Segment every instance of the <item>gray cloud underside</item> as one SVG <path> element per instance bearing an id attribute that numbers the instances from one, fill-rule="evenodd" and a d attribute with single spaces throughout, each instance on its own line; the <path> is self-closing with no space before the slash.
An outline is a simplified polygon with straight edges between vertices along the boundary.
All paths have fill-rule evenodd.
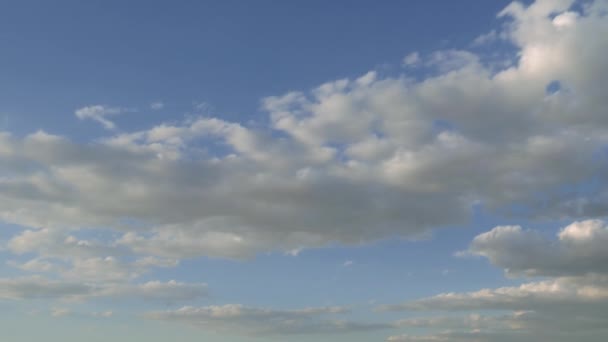
<path id="1" fill-rule="evenodd" d="M 488 63 L 485 55 L 453 50 L 421 55 L 407 67 L 431 68 L 429 76 L 417 82 L 407 75 L 383 77 L 373 70 L 357 79 L 328 82 L 308 92 L 294 92 L 262 99 L 266 125 L 249 126 L 212 117 L 190 119 L 176 125 L 162 124 L 148 130 L 111 135 L 93 142 L 82 143 L 41 131 L 22 137 L 0 132 L 0 221 L 25 227 L 5 244 L 6 250 L 30 261 L 9 260 L 9 264 L 26 272 L 53 275 L 0 279 L 1 299 L 83 299 L 101 297 L 139 297 L 166 300 L 193 300 L 206 294 L 206 285 L 174 282 L 137 283 L 138 278 L 153 267 L 172 267 L 182 258 L 205 256 L 244 259 L 265 251 L 289 251 L 335 243 L 358 244 L 394 236 L 417 237 L 434 228 L 466 222 L 473 205 L 481 203 L 491 211 L 506 214 L 513 203 L 525 207 L 525 218 L 559 220 L 580 220 L 607 215 L 606 161 L 604 153 L 608 137 L 608 59 L 607 1 L 588 2 L 583 13 L 570 12 L 571 0 L 541 0 L 528 7 L 515 3 L 500 14 L 510 21 L 491 39 L 508 39 L 517 48 L 517 59 Z M 498 325 L 490 318 L 471 322 L 416 323 L 431 325 L 439 332 L 428 335 L 394 335 L 389 341 L 605 341 L 607 334 L 600 326 L 608 303 L 605 259 L 606 224 L 602 221 L 581 221 L 565 228 L 555 240 L 519 227 L 499 227 L 475 239 L 468 250 L 517 276 L 548 276 L 519 286 L 441 295 L 380 308 L 395 311 L 514 311 L 513 326 Z M 149 313 L 147 318 L 185 322 L 204 327 L 258 334 L 356 331 L 411 327 L 412 322 L 381 324 L 334 320 L 335 311 L 310 313 L 228 306 L 181 309 Z M 80 115 L 114 128 L 96 108 Z M 592 191 L 563 191 L 563 186 L 583 185 L 594 181 Z M 229 309 L 234 315 L 215 317 L 213 311 Z M 558 82 L 559 90 L 547 93 L 547 86 Z M 526 324 L 516 315 L 525 310 Z M 105 238 L 83 238 L 98 233 Z"/>
<path id="2" fill-rule="evenodd" d="M 513 18 L 505 33 L 521 53 L 516 65 L 494 72 L 482 63 L 483 58 L 467 51 L 440 51 L 427 58 L 441 71 L 417 83 L 406 76 L 380 78 L 373 71 L 355 80 L 339 80 L 321 85 L 309 93 L 295 92 L 263 99 L 269 126 L 253 128 L 215 118 L 192 119 L 180 125 L 160 125 L 149 130 L 115 135 L 87 145 L 39 131 L 23 138 L 1 135 L 0 219 L 31 228 L 70 229 L 109 227 L 127 234 L 119 241 L 139 253 L 176 257 L 207 255 L 240 259 L 261 251 L 323 246 L 333 242 L 352 244 L 393 236 L 418 236 L 431 228 L 465 222 L 473 204 L 481 202 L 489 208 L 504 209 L 511 204 L 526 205 L 532 218 L 573 218 L 604 215 L 606 161 L 598 156 L 608 140 L 605 90 L 608 71 L 606 34 L 608 27 L 599 3 L 580 16 L 566 11 L 569 1 L 541 2 L 527 9 L 513 4 L 505 13 Z M 565 184 L 581 184 L 599 177 L 601 184 L 591 193 L 557 191 Z M 545 87 L 557 79 L 561 90 L 547 95 Z M 223 146 L 221 155 L 207 144 Z M 139 222 L 139 232 L 126 222 Z M 447 121 L 449 129 L 437 124 Z"/>
<path id="3" fill-rule="evenodd" d="M 461 293 L 450 292 L 399 304 L 381 305 L 376 310 L 399 312 L 403 311 L 420 312 L 449 312 L 455 316 L 400 320 L 400 327 L 429 328 L 437 332 L 429 335 L 406 334 L 390 336 L 389 341 L 567 341 L 575 340 L 586 341 L 602 341 L 608 337 L 608 321 L 605 314 L 608 310 L 608 271 L 605 264 L 606 222 L 601 220 L 588 220 L 573 223 L 560 230 L 555 241 L 543 236 L 538 230 L 524 230 L 518 226 L 501 226 L 475 237 L 468 252 L 487 258 L 492 264 L 505 270 L 509 275 L 525 277 L 544 275 L 545 279 L 525 282 L 521 285 Z M 462 317 L 462 312 L 493 312 L 512 312 L 505 316 L 488 316 L 473 314 Z"/>
<path id="4" fill-rule="evenodd" d="M 605 265 L 606 255 L 606 222 L 601 220 L 588 220 L 573 223 L 560 230 L 555 240 L 551 240 L 535 230 L 524 230 L 518 226 L 501 226 L 475 237 L 468 252 L 487 258 L 493 265 L 503 268 L 509 275 L 526 277 L 544 275 L 545 279 L 532 281 L 515 286 L 461 293 L 450 292 L 399 304 L 382 305 L 378 307 L 378 311 L 447 312 L 458 315 L 443 318 L 413 319 L 399 321 L 401 327 L 430 328 L 439 332 L 428 335 L 393 335 L 388 341 L 570 341 L 574 339 L 582 341 L 602 341 L 608 337 L 608 320 L 605 314 L 608 310 L 608 270 Z M 459 316 L 462 312 L 487 312 L 491 311 L 512 312 L 512 314 L 498 317 L 477 315 Z"/>
<path id="5" fill-rule="evenodd" d="M 584 275 L 590 273 L 608 274 L 608 227 L 603 220 L 588 220 L 573 223 L 562 229 L 558 234 L 557 239 L 550 239 L 533 230 L 526 230 L 519 226 L 499 226 L 488 232 L 477 236 L 472 242 L 468 252 L 472 254 L 488 258 L 492 264 L 502 268 L 512 275 L 523 274 L 534 276 L 571 276 Z"/>

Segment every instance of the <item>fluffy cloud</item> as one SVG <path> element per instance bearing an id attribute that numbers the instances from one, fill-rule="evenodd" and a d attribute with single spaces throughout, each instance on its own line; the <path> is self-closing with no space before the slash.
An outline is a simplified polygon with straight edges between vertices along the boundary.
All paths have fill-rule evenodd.
<path id="1" fill-rule="evenodd" d="M 602 341 L 607 335 L 606 320 L 603 313 L 608 309 L 608 283 L 606 277 L 576 277 L 574 278 L 561 278 L 544 281 L 527 283 L 520 286 L 489 289 L 466 293 L 447 293 L 402 304 L 382 306 L 380 310 L 405 311 L 453 312 L 455 316 L 407 319 L 396 322 L 396 328 L 408 328 L 409 334 L 390 336 L 387 341 L 482 341 L 571 341 L 575 339 L 582 341 Z M 497 310 L 511 312 L 504 315 L 481 315 L 476 313 L 459 317 L 460 312 L 491 312 Z M 412 329 L 418 329 L 421 334 L 412 334 Z"/>
<path id="2" fill-rule="evenodd" d="M 419 237 L 438 227 L 467 222 L 472 206 L 480 202 L 491 211 L 507 215 L 513 203 L 527 209 L 518 215 L 540 219 L 585 219 L 608 214 L 607 166 L 604 153 L 608 139 L 607 98 L 608 62 L 608 26 L 606 1 L 588 2 L 575 12 L 569 0 L 540 0 L 527 7 L 514 2 L 500 14 L 507 22 L 497 35 L 513 44 L 517 58 L 488 64 L 486 55 L 462 50 L 437 51 L 417 58 L 429 74 L 417 81 L 407 74 L 385 77 L 372 70 L 358 78 L 331 81 L 308 91 L 297 91 L 262 99 L 262 108 L 268 115 L 268 124 L 253 127 L 212 117 L 192 118 L 176 124 L 164 124 L 142 131 L 111 134 L 88 144 L 40 131 L 23 137 L 0 132 L 0 221 L 25 227 L 7 243 L 9 252 L 32 256 L 31 261 L 11 264 L 31 272 L 54 272 L 61 280 L 33 277 L 0 280 L 0 298 L 123 296 L 186 299 L 204 296 L 204 284 L 162 283 L 133 284 L 148 267 L 173 266 L 181 258 L 208 256 L 241 259 L 266 251 L 289 251 L 338 243 L 354 245 L 389 237 Z M 386 308 L 393 310 L 530 310 L 547 314 L 549 308 L 569 311 L 588 319 L 594 315 L 590 310 L 606 310 L 605 254 L 601 246 L 607 228 L 598 221 L 580 221 L 564 229 L 555 241 L 518 227 L 500 227 L 475 239 L 469 250 L 516 274 L 554 276 L 518 286 L 459 294 L 451 293 Z M 148 314 L 150 318 L 183 321 L 219 329 L 239 329 L 253 333 L 374 329 L 382 326 L 319 319 L 309 313 L 228 306 L 182 309 Z M 125 110 L 92 105 L 75 111 L 78 118 L 96 120 L 108 129 L 115 126 L 108 118 Z M 488 336 L 462 331 L 453 340 L 482 340 Z M 564 184 L 575 188 L 596 181 L 592 191 L 563 191 Z M 104 231 L 103 239 L 82 238 L 95 231 Z M 550 84 L 559 84 L 558 90 L 546 91 Z M 452 335 L 435 335 L 436 341 Z"/>
<path id="3" fill-rule="evenodd" d="M 573 223 L 562 229 L 557 235 L 557 239 L 551 240 L 532 230 L 525 230 L 518 226 L 501 226 L 475 237 L 469 249 L 470 253 L 488 258 L 492 264 L 503 268 L 510 274 L 565 276 L 583 275 L 589 273 L 608 273 L 608 251 L 605 247 L 608 243 L 608 226 L 603 220 L 588 220 Z"/>
<path id="4" fill-rule="evenodd" d="M 597 91 L 606 87 L 608 64 L 603 57 L 608 49 L 602 37 L 608 30 L 600 3 L 589 4 L 581 14 L 568 11 L 571 2 L 538 2 L 529 7 L 510 5 L 501 15 L 511 18 L 503 33 L 520 52 L 513 66 L 496 71 L 484 64 L 483 56 L 460 50 L 440 51 L 421 57 L 434 72 L 420 82 L 404 76 L 380 78 L 374 70 L 355 80 L 338 80 L 321 85 L 310 92 L 294 92 L 264 99 L 262 105 L 269 115 L 269 126 L 253 128 L 215 118 L 195 118 L 176 125 L 163 124 L 148 130 L 114 135 L 88 145 L 40 132 L 22 138 L 3 135 L 2 159 L 21 171 L 8 170 L 0 182 L 0 219 L 31 228 L 58 229 L 81 229 L 85 227 L 110 227 L 125 234 L 118 243 L 139 253 L 177 258 L 204 255 L 243 259 L 262 251 L 324 246 L 332 243 L 357 244 L 393 236 L 416 237 L 433 228 L 465 222 L 475 202 L 505 213 L 512 203 L 526 207 L 528 216 L 543 218 L 574 218 L 604 215 L 606 163 L 600 153 L 608 141 L 604 110 L 607 98 Z M 560 191 L 564 184 L 578 185 L 599 178 L 598 190 L 588 193 Z M 546 85 L 559 80 L 560 90 L 547 95 Z M 136 222 L 138 230 L 132 230 L 125 221 Z"/>
<path id="5" fill-rule="evenodd" d="M 604 313 L 608 308 L 608 276 L 605 265 L 606 224 L 600 220 L 588 220 L 573 223 L 560 230 L 554 240 L 544 237 L 539 231 L 525 230 L 518 226 L 501 226 L 475 237 L 468 252 L 488 258 L 492 264 L 505 269 L 511 274 L 525 277 L 543 275 L 549 278 L 524 283 L 518 286 L 512 286 L 461 293 L 450 292 L 399 304 L 378 306 L 379 311 L 408 311 L 451 312 L 458 316 L 399 320 L 397 327 L 429 328 L 433 331 L 448 331 L 429 335 L 397 335 L 390 337 L 389 341 L 510 341 L 518 340 L 567 341 L 575 339 L 583 341 L 601 341 L 608 333 Z M 493 311 L 512 312 L 504 316 L 481 316 L 474 314 L 462 317 L 458 315 L 463 312 L 489 312 Z"/>
<path id="6" fill-rule="evenodd" d="M 510 275 L 525 276 L 545 276 L 549 278 L 524 283 L 520 285 L 462 293 L 451 292 L 398 304 L 378 306 L 378 311 L 410 311 L 449 312 L 453 313 L 505 311 L 513 313 L 503 316 L 484 316 L 476 315 L 407 319 L 397 322 L 398 327 L 426 328 L 441 332 L 428 335 L 397 335 L 389 337 L 389 341 L 509 341 L 521 340 L 550 341 L 570 341 L 574 339 L 584 341 L 602 341 L 607 335 L 605 312 L 608 308 L 608 276 L 605 264 L 606 257 L 605 250 L 607 230 L 605 222 L 600 220 L 588 220 L 573 223 L 561 229 L 553 241 L 535 230 L 524 230 L 518 226 L 501 226 L 475 237 L 468 252 L 488 258 L 492 264 L 505 269 Z"/>
<path id="7" fill-rule="evenodd" d="M 7 246 L 9 251 L 18 255 L 26 255 L 35 254 L 36 258 L 23 262 L 8 260 L 8 265 L 30 272 L 41 273 L 52 273 L 61 275 L 63 278 L 89 282 L 106 282 L 121 283 L 131 281 L 146 273 L 151 269 L 161 267 L 175 267 L 179 262 L 174 259 L 160 258 L 151 256 L 141 257 L 131 261 L 134 256 L 130 250 L 114 242 L 109 242 L 98 239 L 85 239 L 77 237 L 61 230 L 40 229 L 38 230 L 25 230 L 8 241 Z"/>
<path id="8" fill-rule="evenodd" d="M 35 252 L 42 256 L 47 257 L 64 258 L 71 257 L 93 257 L 101 255 L 112 255 L 117 256 L 127 252 L 113 245 L 90 239 L 81 239 L 60 230 L 44 229 L 38 230 L 26 230 L 18 234 L 8 241 L 7 246 L 10 251 L 16 254 L 22 254 Z"/>
<path id="9" fill-rule="evenodd" d="M 182 322 L 213 331 L 228 331 L 259 335 L 329 333 L 351 332 L 388 329 L 393 327 L 387 324 L 363 323 L 340 320 L 331 320 L 322 317 L 329 315 L 341 314 L 347 312 L 346 308 L 336 307 L 326 307 L 308 308 L 297 310 L 277 310 L 248 307 L 236 304 L 230 304 L 222 306 L 192 307 L 187 306 L 176 310 L 151 312 L 144 316 L 150 319 Z"/>

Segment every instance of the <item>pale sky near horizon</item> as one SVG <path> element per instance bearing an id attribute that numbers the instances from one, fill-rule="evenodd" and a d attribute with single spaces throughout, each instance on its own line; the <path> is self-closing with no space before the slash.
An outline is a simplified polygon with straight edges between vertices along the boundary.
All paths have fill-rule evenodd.
<path id="1" fill-rule="evenodd" d="M 537 342 L 598 342 L 608 340 L 608 58 L 608 0 L 464 1 L 186 1 L 75 1 L 9 0 L 0 2 L 0 340 L 13 342 L 40 341 L 197 341 L 244 342 L 268 341 Z"/>

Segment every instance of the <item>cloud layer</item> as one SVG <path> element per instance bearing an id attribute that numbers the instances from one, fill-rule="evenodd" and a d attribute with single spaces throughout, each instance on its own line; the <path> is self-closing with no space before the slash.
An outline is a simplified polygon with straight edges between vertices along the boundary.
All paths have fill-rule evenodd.
<path id="1" fill-rule="evenodd" d="M 4 176 L 0 182 L 0 219 L 34 229 L 78 229 L 100 227 L 124 233 L 119 244 L 140 253 L 174 257 L 211 256 L 242 258 L 266 250 L 287 250 L 338 243 L 353 244 L 396 236 L 414 237 L 438 227 L 466 222 L 472 206 L 478 203 L 506 215 L 514 203 L 527 209 L 518 214 L 538 218 L 575 218 L 604 215 L 606 161 L 601 155 L 608 138 L 604 112 L 606 97 L 597 89 L 605 89 L 608 67 L 603 57 L 608 48 L 601 38 L 608 30 L 601 2 L 590 4 L 584 13 L 567 11 L 572 1 L 540 1 L 527 8 L 514 3 L 500 14 L 511 18 L 503 33 L 519 50 L 518 60 L 505 60 L 513 65 L 496 71 L 484 62 L 484 55 L 458 50 L 439 51 L 424 58 L 430 76 L 418 82 L 405 75 L 381 78 L 374 70 L 354 80 L 343 79 L 323 84 L 309 92 L 294 92 L 264 99 L 261 106 L 268 114 L 268 125 L 254 128 L 216 118 L 194 118 L 177 125 L 163 124 L 144 131 L 117 134 L 86 145 L 41 131 L 21 138 L 3 133 L 0 155 Z M 565 184 L 575 187 L 594 180 L 600 184 L 591 192 L 561 191 Z M 81 116 L 102 119 L 107 111 L 89 107 Z M 558 81 L 559 90 L 548 93 L 545 88 Z M 139 229 L 133 230 L 125 222 L 134 222 Z"/>
<path id="2" fill-rule="evenodd" d="M 224 306 L 192 307 L 187 306 L 176 310 L 146 313 L 146 317 L 150 319 L 182 322 L 212 331 L 229 332 L 238 332 L 247 334 L 266 335 L 313 334 L 383 330 L 393 328 L 390 324 L 352 322 L 343 320 L 323 318 L 329 316 L 346 313 L 347 309 L 339 307 L 326 307 L 308 308 L 297 310 L 277 310 L 247 307 L 235 304 L 222 305 Z"/>
<path id="3" fill-rule="evenodd" d="M 141 280 L 143 275 L 158 267 L 176 267 L 183 258 L 210 257 L 246 259 L 268 251 L 286 252 L 335 244 L 356 245 L 393 237 L 417 238 L 439 228 L 467 223 L 473 207 L 480 204 L 495 214 L 526 219 L 574 221 L 553 238 L 518 226 L 500 226 L 473 239 L 468 253 L 484 257 L 513 276 L 545 276 L 516 286 L 461 293 L 447 293 L 406 303 L 382 306 L 381 311 L 430 311 L 449 312 L 498 310 L 505 315 L 501 323 L 493 316 L 459 319 L 447 318 L 379 324 L 326 318 L 341 313 L 341 309 L 273 310 L 234 305 L 181 308 L 147 313 L 146 318 L 190 323 L 203 328 L 259 334 L 286 334 L 394 329 L 419 325 L 433 327 L 435 335 L 393 335 L 388 341 L 454 341 L 569 340 L 576 331 L 581 341 L 595 341 L 605 333 L 599 313 L 608 310 L 607 224 L 600 219 L 608 214 L 607 162 L 605 153 L 608 140 L 608 59 L 607 1 L 587 2 L 575 8 L 571 0 L 539 0 L 527 7 L 515 2 L 499 14 L 505 26 L 480 37 L 471 51 L 453 49 L 406 56 L 404 74 L 387 76 L 373 70 L 353 79 L 333 80 L 308 91 L 295 91 L 262 99 L 263 122 L 253 126 L 206 115 L 135 132 L 110 132 L 102 138 L 85 143 L 42 131 L 23 136 L 0 132 L 0 221 L 21 228 L 4 246 L 13 256 L 9 265 L 29 276 L 0 279 L 0 298 L 13 300 L 43 298 L 60 300 L 111 297 L 184 301 L 206 296 L 206 284 Z M 90 106 L 76 110 L 77 118 L 95 120 L 109 130 L 116 127 L 109 117 L 127 111 L 120 107 Z M 516 53 L 496 58 L 479 47 L 503 39 Z M 561 335 L 548 328 L 567 325 L 572 328 Z"/>
<path id="4" fill-rule="evenodd" d="M 439 333 L 428 335 L 397 335 L 390 337 L 389 341 L 509 341 L 521 340 L 560 341 L 580 340 L 585 341 L 600 341 L 608 336 L 607 322 L 604 314 L 608 308 L 608 270 L 605 265 L 605 242 L 606 222 L 598 219 L 571 223 L 559 231 L 557 240 L 552 241 L 543 237 L 539 231 L 525 230 L 518 226 L 500 226 L 475 237 L 471 244 L 470 252 L 487 258 L 493 264 L 504 269 L 509 275 L 525 277 L 543 275 L 548 277 L 544 279 L 525 282 L 520 285 L 462 293 L 450 292 L 399 304 L 382 305 L 378 307 L 378 311 L 445 312 L 454 313 L 473 312 L 475 316 L 405 320 L 401 325 L 412 327 L 430 327 Z M 507 316 L 497 319 L 493 316 L 480 315 L 476 312 L 497 312 L 510 312 Z"/>

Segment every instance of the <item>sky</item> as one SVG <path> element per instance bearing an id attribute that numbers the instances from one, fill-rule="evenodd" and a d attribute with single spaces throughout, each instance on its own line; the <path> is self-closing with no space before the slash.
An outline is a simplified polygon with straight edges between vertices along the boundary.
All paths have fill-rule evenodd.
<path id="1" fill-rule="evenodd" d="M 542 342 L 599 342 L 608 339 L 608 121 L 608 38 L 608 0 L 463 1 L 140 1 L 10 0 L 0 3 L 0 338 L 9 341 L 165 341 L 179 336 L 180 341 L 257 342 L 261 341 Z"/>

